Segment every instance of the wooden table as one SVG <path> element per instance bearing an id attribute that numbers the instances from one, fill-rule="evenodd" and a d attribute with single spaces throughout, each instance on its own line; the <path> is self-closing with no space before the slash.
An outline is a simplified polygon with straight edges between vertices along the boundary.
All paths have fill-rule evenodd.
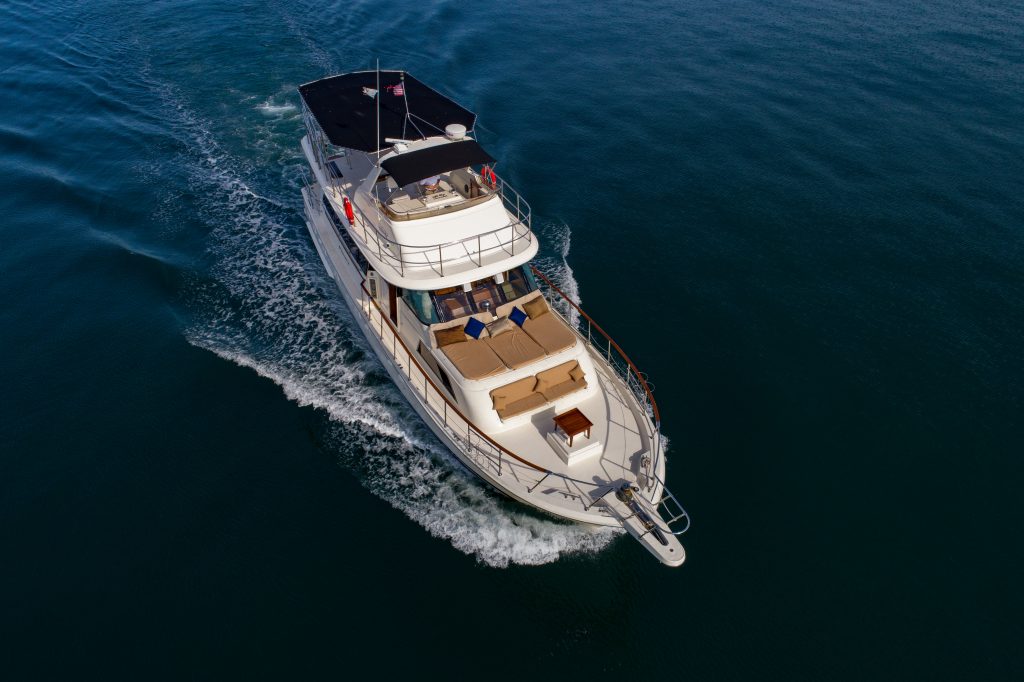
<path id="1" fill-rule="evenodd" d="M 555 425 L 565 433 L 568 438 L 568 443 L 571 448 L 575 435 L 584 434 L 588 438 L 590 438 L 592 423 L 578 408 L 573 408 L 572 410 L 554 417 Z"/>

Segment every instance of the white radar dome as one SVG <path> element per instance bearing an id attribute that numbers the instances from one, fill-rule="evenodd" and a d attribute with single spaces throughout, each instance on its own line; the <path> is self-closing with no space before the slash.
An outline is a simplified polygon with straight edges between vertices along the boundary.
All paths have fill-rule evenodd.
<path id="1" fill-rule="evenodd" d="M 461 124 L 448 124 L 445 129 L 445 134 L 448 139 L 453 140 L 459 140 L 465 137 L 467 130 L 465 126 Z"/>

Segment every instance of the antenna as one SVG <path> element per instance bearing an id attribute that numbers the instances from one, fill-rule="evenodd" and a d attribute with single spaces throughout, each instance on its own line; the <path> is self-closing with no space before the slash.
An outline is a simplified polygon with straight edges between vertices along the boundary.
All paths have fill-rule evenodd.
<path id="1" fill-rule="evenodd" d="M 400 85 L 402 93 L 403 101 L 405 105 L 405 117 L 403 121 L 403 129 L 402 134 L 404 138 L 406 136 L 407 126 L 410 119 L 410 115 L 404 80 L 405 72 L 403 71 L 400 75 Z"/>

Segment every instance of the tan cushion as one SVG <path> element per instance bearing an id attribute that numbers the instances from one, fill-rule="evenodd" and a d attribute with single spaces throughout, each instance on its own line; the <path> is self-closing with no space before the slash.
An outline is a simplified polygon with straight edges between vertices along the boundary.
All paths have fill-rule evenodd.
<path id="1" fill-rule="evenodd" d="M 552 387 L 558 384 L 572 381 L 572 377 L 570 373 L 573 368 L 578 367 L 577 361 L 574 360 L 561 364 L 537 374 L 537 386 L 535 390 L 543 393 L 547 391 Z"/>
<path id="2" fill-rule="evenodd" d="M 522 330 L 518 327 L 497 337 L 488 338 L 486 342 L 491 349 L 502 361 L 509 368 L 516 369 L 530 364 L 546 356 L 544 349 Z"/>
<path id="3" fill-rule="evenodd" d="M 501 393 L 491 393 L 492 397 L 493 405 L 494 409 L 499 412 L 504 411 L 508 403 L 508 395 Z"/>
<path id="4" fill-rule="evenodd" d="M 542 394 L 548 402 L 554 401 L 563 396 L 587 387 L 586 381 L 568 381 L 546 387 Z"/>
<path id="5" fill-rule="evenodd" d="M 551 313 L 526 320 L 522 328 L 549 354 L 553 354 L 574 346 L 576 342 L 576 337 L 559 315 Z"/>
<path id="6" fill-rule="evenodd" d="M 490 336 L 494 337 L 506 332 L 515 330 L 518 327 L 506 317 L 502 317 L 487 325 L 487 330 Z"/>
<path id="7" fill-rule="evenodd" d="M 528 396 L 532 393 L 537 382 L 535 377 L 530 376 L 492 390 L 489 394 L 494 398 L 500 396 L 505 398 L 509 402 L 514 402 Z"/>
<path id="8" fill-rule="evenodd" d="M 577 382 L 582 381 L 584 377 L 584 373 L 581 367 L 577 364 L 578 365 L 570 370 L 570 374 L 573 380 Z"/>
<path id="9" fill-rule="evenodd" d="M 535 392 L 517 401 L 508 403 L 504 410 L 498 410 L 499 418 L 506 419 L 543 405 L 548 401 L 540 394 Z"/>
<path id="10" fill-rule="evenodd" d="M 462 326 L 458 327 L 453 327 L 445 329 L 437 329 L 434 333 L 438 348 L 442 348 L 448 345 L 467 341 L 467 337 Z"/>
<path id="11" fill-rule="evenodd" d="M 545 301 L 542 297 L 538 297 L 523 304 L 523 309 L 530 319 L 535 319 L 548 312 L 548 307 Z"/>
<path id="12" fill-rule="evenodd" d="M 485 340 L 471 340 L 447 345 L 441 348 L 444 353 L 466 379 L 474 380 L 484 378 L 507 371 L 506 367 L 498 357 L 490 349 Z"/>

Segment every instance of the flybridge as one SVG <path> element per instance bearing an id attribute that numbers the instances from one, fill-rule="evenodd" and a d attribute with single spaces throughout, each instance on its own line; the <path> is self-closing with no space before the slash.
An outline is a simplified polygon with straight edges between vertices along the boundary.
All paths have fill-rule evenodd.
<path id="1" fill-rule="evenodd" d="M 539 248 L 532 235 L 529 205 L 493 171 L 494 158 L 467 134 L 477 116 L 403 71 L 366 71 L 325 78 L 300 86 L 307 135 L 301 142 L 316 181 L 337 216 L 342 216 L 376 271 L 397 286 L 414 289 L 442 288 L 490 276 L 529 261 Z"/>
<path id="2" fill-rule="evenodd" d="M 475 123 L 476 115 L 404 71 L 364 71 L 329 77 L 298 86 L 304 106 L 332 145 L 373 153 L 392 146 L 386 138 L 419 139 L 444 134 L 446 126 L 459 123 L 471 132 Z"/>

